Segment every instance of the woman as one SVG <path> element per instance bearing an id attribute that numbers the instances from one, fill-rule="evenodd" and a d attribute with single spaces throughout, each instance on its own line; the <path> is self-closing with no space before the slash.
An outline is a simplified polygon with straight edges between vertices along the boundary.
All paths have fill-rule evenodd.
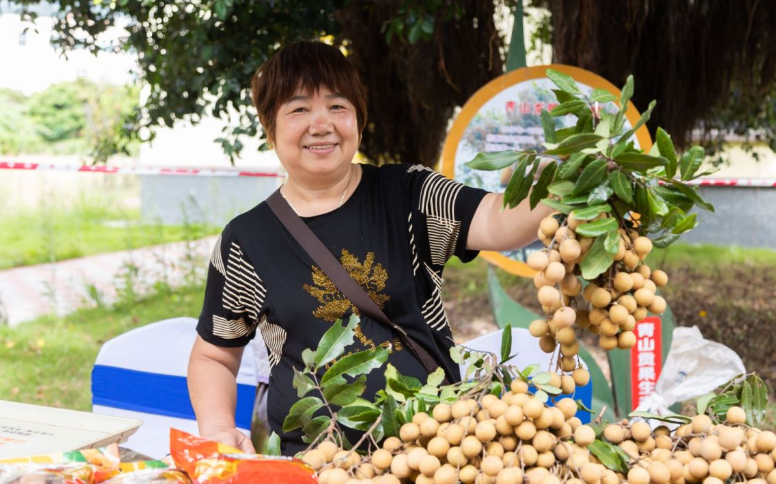
<path id="1" fill-rule="evenodd" d="M 531 211 L 526 202 L 509 211 L 501 211 L 503 195 L 466 187 L 425 168 L 411 165 L 390 165 L 379 168 L 353 163 L 366 122 L 366 95 L 355 70 L 338 49 L 319 42 L 296 42 L 279 51 L 260 68 L 252 83 L 253 100 L 266 133 L 289 177 L 280 192 L 301 218 L 394 323 L 404 328 L 444 369 L 450 382 L 461 378 L 448 353 L 453 341 L 440 294 L 443 266 L 453 254 L 468 262 L 481 250 L 510 250 L 534 241 L 539 223 L 551 210 L 543 206 Z M 316 348 L 323 334 L 337 318 L 346 320 L 355 308 L 319 269 L 264 202 L 228 223 L 217 243 L 210 264 L 204 304 L 189 365 L 189 388 L 201 435 L 253 452 L 250 441 L 235 428 L 234 413 L 236 397 L 235 379 L 244 347 L 259 329 L 266 344 L 272 369 L 268 397 L 269 426 L 281 436 L 281 451 L 290 456 L 305 448 L 299 431 L 283 433 L 281 427 L 291 405 L 299 399 L 292 385 L 294 367 L 303 368 L 301 353 L 305 348 Z M 380 346 L 390 349 L 389 361 L 403 374 L 425 380 L 427 371 L 390 328 L 363 315 L 356 331 L 358 350 Z M 370 373 L 365 398 L 386 385 L 380 371 Z"/>

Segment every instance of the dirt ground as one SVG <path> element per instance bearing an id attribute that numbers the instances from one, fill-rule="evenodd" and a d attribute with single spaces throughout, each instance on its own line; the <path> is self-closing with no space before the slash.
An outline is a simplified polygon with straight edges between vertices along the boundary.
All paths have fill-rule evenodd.
<path id="1" fill-rule="evenodd" d="M 761 375 L 772 389 L 776 383 L 776 360 L 774 353 L 776 346 L 776 270 L 752 266 L 738 266 L 722 267 L 702 273 L 687 265 L 674 265 L 663 268 L 669 275 L 669 283 L 662 291 L 673 313 L 677 326 L 698 326 L 704 337 L 727 345 L 741 356 L 748 371 L 754 371 Z M 456 341 L 463 342 L 497 329 L 487 296 L 486 267 L 485 261 L 477 261 L 445 271 L 444 300 Z M 541 312 L 531 280 L 500 273 L 499 278 L 507 293 L 518 302 L 537 313 Z M 605 375 L 609 374 L 605 353 L 597 348 L 594 336 L 586 332 L 583 337 Z"/>

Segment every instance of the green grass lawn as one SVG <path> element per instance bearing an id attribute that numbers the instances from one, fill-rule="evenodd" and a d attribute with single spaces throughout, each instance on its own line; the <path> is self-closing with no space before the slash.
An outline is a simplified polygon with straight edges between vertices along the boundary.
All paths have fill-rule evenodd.
<path id="1" fill-rule="evenodd" d="M 203 287 L 177 289 L 172 293 L 161 293 L 128 307 L 86 309 L 76 312 L 62 319 L 46 318 L 23 324 L 15 328 L 0 327 L 0 399 L 89 411 L 91 407 L 90 377 L 93 364 L 103 343 L 120 334 L 143 325 L 172 317 L 187 316 L 197 317 L 201 309 L 203 293 Z"/>
<path id="2" fill-rule="evenodd" d="M 197 224 L 170 226 L 142 223 L 139 209 L 121 209 L 109 204 L 92 201 L 88 203 L 83 202 L 64 209 L 49 209 L 25 210 L 0 217 L 0 270 L 16 267 L 58 261 L 92 255 L 196 238 L 219 233 L 222 228 Z"/>

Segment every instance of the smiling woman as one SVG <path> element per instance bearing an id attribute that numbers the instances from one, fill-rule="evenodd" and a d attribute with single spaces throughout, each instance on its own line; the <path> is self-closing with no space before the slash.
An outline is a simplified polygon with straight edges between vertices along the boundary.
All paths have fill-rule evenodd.
<path id="1" fill-rule="evenodd" d="M 231 221 L 224 229 L 212 253 L 204 304 L 189 365 L 189 388 L 201 435 L 252 451 L 251 443 L 234 427 L 235 379 L 244 346 L 259 332 L 266 345 L 271 368 L 267 408 L 269 427 L 281 437 L 281 451 L 288 456 L 304 449 L 301 429 L 283 429 L 284 418 L 298 398 L 293 386 L 294 370 L 303 367 L 302 351 L 315 347 L 333 322 L 354 315 L 361 317 L 355 332 L 362 349 L 388 348 L 388 360 L 400 373 L 425 380 L 431 368 L 443 368 L 449 382 L 460 380 L 458 367 L 448 355 L 453 339 L 441 297 L 442 272 L 446 262 L 455 255 L 465 262 L 475 258 L 478 250 L 520 246 L 535 239 L 539 222 L 549 211 L 546 207 L 531 212 L 526 204 L 509 211 L 499 211 L 504 197 L 462 185 L 419 165 L 388 165 L 379 168 L 352 163 L 366 122 L 365 92 L 355 70 L 338 49 L 319 42 L 299 42 L 283 48 L 261 67 L 252 81 L 253 100 L 264 128 L 289 176 L 271 205 L 265 201 Z M 321 242 L 324 253 L 344 265 L 346 282 L 321 266 L 286 227 L 289 216 Z M 363 398 L 371 399 L 386 383 L 381 370 L 370 373 Z M 366 294 L 359 302 L 359 293 L 341 291 L 351 277 Z M 288 215 L 281 221 L 275 213 L 278 202 Z"/>

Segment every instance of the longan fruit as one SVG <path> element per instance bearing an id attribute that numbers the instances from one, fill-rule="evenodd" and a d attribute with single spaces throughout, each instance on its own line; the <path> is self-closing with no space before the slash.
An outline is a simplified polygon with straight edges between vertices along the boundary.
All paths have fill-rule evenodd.
<path id="1" fill-rule="evenodd" d="M 654 292 L 645 287 L 640 289 L 639 289 L 634 293 L 634 297 L 639 305 L 640 306 L 649 307 L 655 300 L 655 296 Z"/>
<path id="2" fill-rule="evenodd" d="M 601 335 L 599 339 L 599 345 L 602 349 L 607 350 L 611 350 L 617 348 L 618 344 L 618 337 L 614 336 Z"/>
<path id="3" fill-rule="evenodd" d="M 479 472 L 479 471 L 475 466 L 471 465 L 465 465 L 459 472 L 459 478 L 463 484 L 473 484 Z"/>
<path id="4" fill-rule="evenodd" d="M 576 312 L 572 307 L 567 306 L 559 309 L 554 312 L 553 317 L 553 322 L 560 328 L 566 328 L 572 326 L 576 319 Z"/>
<path id="5" fill-rule="evenodd" d="M 632 438 L 637 441 L 641 442 L 645 441 L 650 437 L 652 432 L 650 427 L 648 423 L 641 421 L 633 423 L 630 430 Z"/>
<path id="6" fill-rule="evenodd" d="M 622 331 L 618 336 L 618 348 L 625 350 L 625 349 L 629 349 L 635 346 L 637 341 L 635 334 L 631 331 Z"/>
<path id="7" fill-rule="evenodd" d="M 673 442 L 671 438 L 667 435 L 656 435 L 655 440 L 657 449 L 665 450 L 669 450 L 673 448 Z M 668 456 L 670 458 L 670 451 Z"/>
<path id="8" fill-rule="evenodd" d="M 630 456 L 634 458 L 638 458 L 639 454 L 640 454 L 639 449 L 635 442 L 630 440 L 623 440 L 618 446 Z"/>
<path id="9" fill-rule="evenodd" d="M 482 443 L 477 437 L 472 435 L 467 435 L 463 440 L 460 447 L 464 455 L 469 458 L 477 456 L 482 452 Z"/>
<path id="10" fill-rule="evenodd" d="M 512 467 L 510 468 L 505 468 L 500 471 L 496 479 L 496 484 L 523 484 L 523 474 L 521 469 L 516 467 Z"/>
<path id="11" fill-rule="evenodd" d="M 525 416 L 522 407 L 512 404 L 507 410 L 505 414 L 505 418 L 508 424 L 514 427 L 520 424 L 525 420 Z M 515 382 L 513 380 L 513 385 Z"/>
<path id="12" fill-rule="evenodd" d="M 625 266 L 630 269 L 635 269 L 641 260 L 637 254 L 629 250 L 626 250 L 625 254 L 622 261 Z"/>
<path id="13" fill-rule="evenodd" d="M 697 415 L 692 418 L 691 427 L 692 425 L 692 432 L 696 434 L 708 433 L 712 426 L 712 422 L 710 418 L 706 415 Z"/>
<path id="14" fill-rule="evenodd" d="M 626 321 L 628 316 L 630 315 L 630 311 L 625 307 L 621 305 L 617 304 L 612 306 L 609 310 L 608 316 L 611 321 L 617 325 L 622 325 Z"/>
<path id="15" fill-rule="evenodd" d="M 725 459 L 731 466 L 732 471 L 737 473 L 742 472 L 745 470 L 747 462 L 747 457 L 744 451 L 737 449 L 726 453 Z"/>
<path id="16" fill-rule="evenodd" d="M 627 478 L 629 484 L 650 484 L 650 476 L 649 472 L 645 469 L 637 466 L 632 468 L 628 471 Z"/>
<path id="17" fill-rule="evenodd" d="M 722 450 L 718 442 L 709 438 L 705 438 L 701 443 L 700 450 L 700 455 L 705 459 L 710 462 L 720 459 L 722 455 Z"/>
<path id="18" fill-rule="evenodd" d="M 451 408 L 449 404 L 443 403 L 438 403 L 433 409 L 432 414 L 433 418 L 440 423 L 442 423 L 450 421 L 452 417 Z"/>
<path id="19" fill-rule="evenodd" d="M 505 415 L 501 415 L 496 419 L 495 428 L 498 435 L 512 435 L 514 432 L 513 426 L 509 424 L 507 420 Z"/>
<path id="20" fill-rule="evenodd" d="M 439 423 L 436 419 L 432 418 L 425 418 L 419 425 L 420 434 L 424 437 L 431 437 L 435 436 L 439 428 Z"/>
<path id="21" fill-rule="evenodd" d="M 545 237 L 552 238 L 558 230 L 560 226 L 557 220 L 552 216 L 546 216 L 540 223 L 539 229 L 543 233 Z"/>
<path id="22" fill-rule="evenodd" d="M 723 481 L 717 478 L 712 476 L 708 476 L 703 480 L 703 484 L 724 484 Z"/>
<path id="23" fill-rule="evenodd" d="M 461 425 L 457 424 L 450 424 L 443 434 L 443 438 L 451 445 L 459 445 L 463 438 L 465 433 L 464 429 Z"/>
<path id="24" fill-rule="evenodd" d="M 319 470 L 327 461 L 324 452 L 319 449 L 314 449 L 304 454 L 302 460 L 315 470 Z"/>
<path id="25" fill-rule="evenodd" d="M 612 298 L 610 292 L 603 288 L 597 288 L 592 294 L 590 302 L 597 308 L 604 308 L 610 304 Z"/>
<path id="26" fill-rule="evenodd" d="M 613 444 L 619 444 L 624 440 L 625 436 L 625 431 L 620 425 L 614 424 L 610 424 L 605 427 L 603 434 L 604 438 L 609 442 Z"/>
<path id="27" fill-rule="evenodd" d="M 385 474 L 381 476 L 380 477 L 378 483 L 379 484 L 401 484 L 399 478 L 391 474 Z"/>
<path id="28" fill-rule="evenodd" d="M 520 379 L 517 379 L 512 381 L 510 388 L 513 394 L 527 394 L 529 389 L 528 384 L 524 381 Z"/>
<path id="29" fill-rule="evenodd" d="M 535 465 L 538 458 L 538 453 L 533 446 L 523 444 L 517 454 L 518 456 L 527 467 Z"/>
<path id="30" fill-rule="evenodd" d="M 635 328 L 636 324 L 636 320 L 633 315 L 629 315 L 627 319 L 626 318 L 626 322 L 621 325 L 621 329 L 624 331 L 633 331 Z"/>
<path id="31" fill-rule="evenodd" d="M 603 473 L 601 479 L 601 484 L 619 484 L 620 480 L 617 474 L 613 470 L 606 469 Z"/>
<path id="32" fill-rule="evenodd" d="M 665 299 L 661 296 L 656 295 L 652 304 L 648 308 L 649 312 L 656 314 L 661 314 L 666 311 L 667 305 Z"/>
<path id="33" fill-rule="evenodd" d="M 737 406 L 733 406 L 728 409 L 726 416 L 726 420 L 728 424 L 744 424 L 746 420 L 746 416 L 745 412 L 741 407 Z"/>
<path id="34" fill-rule="evenodd" d="M 554 453 L 550 451 L 547 451 L 539 453 L 536 464 L 537 466 L 549 469 L 556 463 L 556 458 Z"/>
<path id="35" fill-rule="evenodd" d="M 532 421 L 526 420 L 519 424 L 515 430 L 515 434 L 522 440 L 527 441 L 531 440 L 537 433 L 536 427 Z"/>
<path id="36" fill-rule="evenodd" d="M 407 463 L 411 470 L 419 470 L 420 461 L 421 461 L 423 457 L 429 455 L 427 450 L 422 447 L 418 447 L 409 451 L 407 455 Z"/>
<path id="37" fill-rule="evenodd" d="M 576 368 L 572 373 L 572 377 L 578 387 L 584 387 L 589 383 L 590 379 L 590 374 L 586 369 L 582 368 Z"/>
<path id="38" fill-rule="evenodd" d="M 587 425 L 579 425 L 574 432 L 574 441 L 580 446 L 585 447 L 592 444 L 595 439 L 595 430 L 591 427 Z"/>
<path id="39" fill-rule="evenodd" d="M 651 269 L 648 265 L 644 264 L 642 264 L 637 267 L 635 272 L 637 272 L 642 275 L 645 279 L 649 279 L 651 274 Z"/>
<path id="40" fill-rule="evenodd" d="M 394 456 L 391 463 L 391 473 L 397 477 L 402 478 L 406 478 L 410 476 L 411 470 L 408 464 L 408 456 L 402 453 Z"/>
<path id="41" fill-rule="evenodd" d="M 483 421 L 478 423 L 475 429 L 475 435 L 482 443 L 486 443 L 492 441 L 495 437 L 497 432 L 494 424 L 489 421 Z"/>
<path id="42" fill-rule="evenodd" d="M 546 336 L 541 337 L 539 341 L 539 345 L 541 350 L 546 353 L 553 353 L 557 345 L 556 341 L 553 337 L 549 335 L 544 335 Z"/>
<path id="43" fill-rule="evenodd" d="M 427 449 L 429 454 L 434 456 L 440 458 L 440 459 L 446 455 L 450 447 L 450 444 L 446 438 L 442 437 L 433 437 L 427 445 Z"/>
<path id="44" fill-rule="evenodd" d="M 532 444 L 538 453 L 546 452 L 554 447 L 556 440 L 554 435 L 544 430 L 540 430 L 542 431 L 538 431 L 532 440 Z"/>
<path id="45" fill-rule="evenodd" d="M 525 477 L 526 484 L 558 484 L 555 482 L 550 482 L 550 477 L 552 477 L 547 469 L 542 467 L 536 467 L 531 469 L 526 472 Z"/>
<path id="46" fill-rule="evenodd" d="M 688 469 L 691 475 L 697 479 L 701 479 L 705 478 L 708 474 L 709 469 L 709 465 L 707 461 L 699 457 L 694 457 L 688 465 Z"/>
<path id="47" fill-rule="evenodd" d="M 731 464 L 727 461 L 722 459 L 718 459 L 711 462 L 709 466 L 709 475 L 716 478 L 720 479 L 723 481 L 727 479 L 732 475 L 733 471 Z"/>
<path id="48" fill-rule="evenodd" d="M 635 321 L 640 321 L 642 320 L 648 315 L 648 311 L 646 307 L 639 306 L 632 314 L 633 318 L 634 316 Z"/>
<path id="49" fill-rule="evenodd" d="M 446 453 L 447 462 L 454 466 L 458 468 L 464 466 L 468 463 L 468 459 L 463 453 L 460 447 L 451 447 L 447 454 Z"/>
<path id="50" fill-rule="evenodd" d="M 568 238 L 561 241 L 560 245 L 559 250 L 561 257 L 564 262 L 576 262 L 580 258 L 582 250 L 581 244 L 576 240 L 572 238 Z"/>
<path id="51" fill-rule="evenodd" d="M 409 422 L 401 426 L 400 431 L 400 437 L 402 441 L 407 442 L 412 442 L 416 440 L 420 435 L 420 429 L 418 425 L 411 422 Z"/>
<path id="52" fill-rule="evenodd" d="M 324 441 L 317 446 L 317 450 L 321 451 L 323 454 L 327 463 L 332 461 L 339 448 L 334 442 L 328 441 Z"/>
<path id="53" fill-rule="evenodd" d="M 323 484 L 343 484 L 347 481 L 349 477 L 347 473 L 344 469 L 338 468 L 331 468 L 323 470 L 319 476 L 319 481 Z"/>
<path id="54" fill-rule="evenodd" d="M 434 475 L 434 480 L 435 484 L 455 484 L 458 479 L 458 470 L 449 464 L 445 464 L 436 471 Z"/>
<path id="55" fill-rule="evenodd" d="M 579 469 L 579 473 L 582 480 L 589 484 L 594 483 L 599 481 L 603 473 L 602 465 L 589 463 L 584 465 Z"/>
<path id="56" fill-rule="evenodd" d="M 677 460 L 673 459 L 670 459 L 665 462 L 665 464 L 669 471 L 670 475 L 670 481 L 676 481 L 682 477 L 684 468 L 683 464 Z"/>
<path id="57" fill-rule="evenodd" d="M 563 355 L 560 360 L 560 367 L 563 372 L 573 372 L 577 365 L 577 361 L 574 356 L 568 355 Z M 570 390 L 565 390 L 564 383 L 564 378 L 568 375 L 564 375 L 561 379 L 561 388 L 564 394 L 570 393 L 575 389 L 569 386 Z M 568 348 L 576 348 L 575 352 L 578 351 L 578 346 L 572 346 Z M 570 382 L 573 383 L 573 377 Z"/>
<path id="58" fill-rule="evenodd" d="M 589 312 L 589 318 L 592 324 L 597 325 L 601 324 L 601 322 L 608 318 L 608 311 L 604 309 L 600 308 L 595 308 Z"/>
<path id="59" fill-rule="evenodd" d="M 547 267 L 543 270 L 545 279 L 553 284 L 559 283 L 566 275 L 566 271 L 564 265 L 560 262 L 550 262 Z"/>
<path id="60" fill-rule="evenodd" d="M 506 452 L 514 451 L 517 447 L 518 443 L 517 437 L 513 434 L 514 435 L 504 435 L 499 437 L 498 442 Z"/>
<path id="61" fill-rule="evenodd" d="M 500 458 L 504 455 L 505 450 L 499 442 L 495 441 L 484 445 L 484 449 L 485 455 L 494 455 Z"/>
<path id="62" fill-rule="evenodd" d="M 548 334 L 549 332 L 549 327 L 547 321 L 542 319 L 538 319 L 531 322 L 528 329 L 530 334 L 535 337 L 539 338 Z"/>
<path id="63" fill-rule="evenodd" d="M 668 278 L 665 272 L 661 270 L 656 270 L 652 272 L 650 277 L 657 287 L 662 287 L 666 285 L 668 281 Z"/>
<path id="64" fill-rule="evenodd" d="M 774 462 L 769 454 L 758 453 L 754 458 L 758 468 L 759 472 L 766 474 L 774 469 Z"/>
<path id="65" fill-rule="evenodd" d="M 422 474 L 428 477 L 432 477 L 435 473 L 441 466 L 440 460 L 436 456 L 432 455 L 427 455 L 420 460 L 419 469 Z M 372 458 L 374 464 L 374 453 Z"/>
<path id="66" fill-rule="evenodd" d="M 664 463 L 660 462 L 651 462 L 647 468 L 647 470 L 653 484 L 668 484 L 671 479 L 671 474 L 669 469 Z"/>
<path id="67" fill-rule="evenodd" d="M 466 434 L 473 434 L 475 429 L 478 422 L 476 419 L 467 415 L 459 420 L 459 423 L 464 430 Z"/>
<path id="68" fill-rule="evenodd" d="M 627 294 L 622 296 L 617 299 L 618 305 L 625 308 L 630 315 L 638 308 L 638 304 L 633 296 Z"/>
<path id="69" fill-rule="evenodd" d="M 536 251 L 530 254 L 526 260 L 527 265 L 532 269 L 536 271 L 543 271 L 549 264 L 549 258 L 547 252 L 543 250 L 539 250 L 541 251 Z"/>
<path id="70" fill-rule="evenodd" d="M 569 459 L 572 450 L 570 444 L 561 441 L 556 445 L 552 451 L 554 453 L 556 461 L 565 462 Z"/>
<path id="71" fill-rule="evenodd" d="M 601 335 L 611 337 L 616 336 L 620 329 L 619 326 L 608 318 L 600 322 L 599 329 Z"/>
<path id="72" fill-rule="evenodd" d="M 726 451 L 733 451 L 740 445 L 744 437 L 743 431 L 741 429 L 733 427 L 721 426 L 718 431 L 718 435 L 720 446 Z"/>
<path id="73" fill-rule="evenodd" d="M 756 476 L 759 470 L 758 465 L 756 460 L 752 458 L 747 458 L 747 462 L 745 467 L 743 473 L 747 478 L 751 479 Z"/>
<path id="74" fill-rule="evenodd" d="M 652 251 L 653 245 L 651 240 L 646 237 L 640 236 L 633 241 L 633 246 L 634 250 L 638 256 L 642 259 L 648 255 Z"/>
<path id="75" fill-rule="evenodd" d="M 379 449 L 372 453 L 371 463 L 376 469 L 385 470 L 389 468 L 391 464 L 393 457 L 390 451 L 383 449 Z"/>
<path id="76" fill-rule="evenodd" d="M 643 288 L 647 288 L 648 289 L 652 292 L 657 292 L 657 287 L 654 283 L 654 282 L 648 279 L 645 279 Z"/>
<path id="77" fill-rule="evenodd" d="M 569 375 L 563 375 L 561 378 L 561 390 L 563 394 L 567 395 L 572 394 L 575 390 L 576 384 L 573 378 Z M 563 357 L 562 366 L 564 371 L 572 371 L 575 369 L 576 363 L 572 357 Z M 568 358 L 568 365 L 565 364 Z"/>
<path id="78" fill-rule="evenodd" d="M 544 410 L 545 406 L 542 402 L 534 398 L 532 398 L 525 402 L 522 407 L 522 410 L 525 416 L 532 419 L 536 419 L 540 417 L 543 410 Z"/>
<path id="79" fill-rule="evenodd" d="M 776 433 L 767 430 L 762 432 L 756 437 L 756 441 L 758 452 L 768 453 L 776 447 Z"/>

